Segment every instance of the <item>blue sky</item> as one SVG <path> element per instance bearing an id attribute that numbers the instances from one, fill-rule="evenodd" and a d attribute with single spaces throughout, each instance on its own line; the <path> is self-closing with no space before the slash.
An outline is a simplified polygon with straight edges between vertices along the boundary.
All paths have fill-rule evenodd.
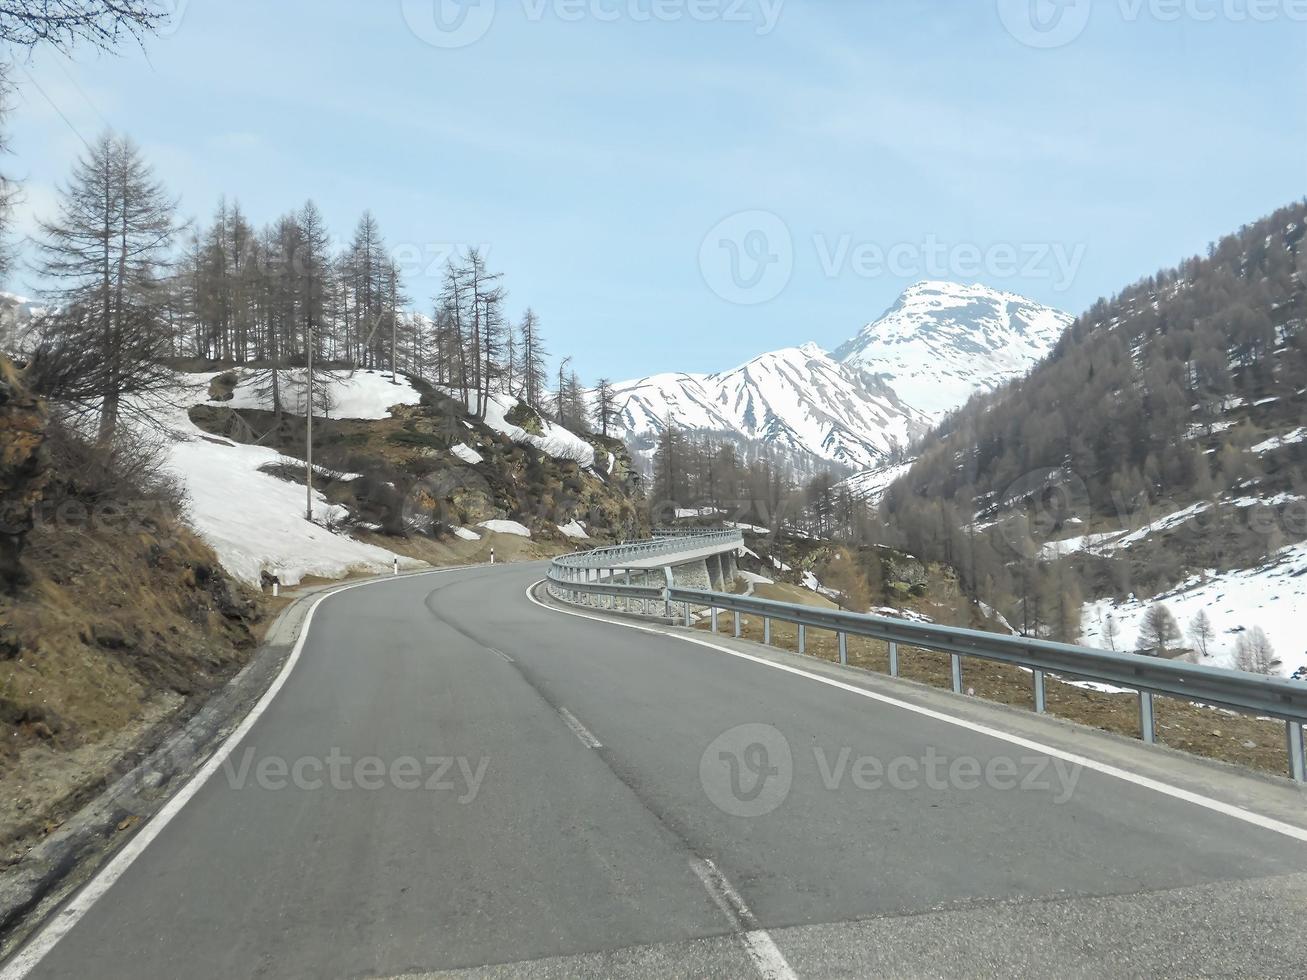
<path id="1" fill-rule="evenodd" d="M 48 212 L 84 136 L 110 125 L 134 136 L 189 215 L 207 218 L 224 192 L 261 224 L 313 197 L 342 239 L 370 207 L 407 270 L 409 292 L 423 309 L 438 285 L 429 267 L 452 246 L 481 244 L 508 287 L 510 313 L 534 306 L 555 352 L 571 353 L 585 379 L 728 368 L 762 351 L 812 340 L 831 349 L 876 316 L 918 277 L 978 280 L 1078 313 L 1097 297 L 1204 247 L 1209 240 L 1307 192 L 1307 11 L 1299 0 L 1065 0 L 900 2 L 764 0 L 479 0 L 479 5 L 443 0 L 181 0 L 166 35 L 116 56 L 39 52 L 17 72 L 9 168 L 26 186 L 21 225 Z M 36 285 L 20 273 L 15 291 Z M 1032 30 L 1030 10 L 1048 19 Z"/>

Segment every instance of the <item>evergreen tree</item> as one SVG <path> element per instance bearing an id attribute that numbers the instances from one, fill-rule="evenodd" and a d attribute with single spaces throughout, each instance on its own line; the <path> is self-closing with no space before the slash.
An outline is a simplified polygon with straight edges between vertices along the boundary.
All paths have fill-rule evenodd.
<path id="1" fill-rule="evenodd" d="M 79 359 L 86 370 L 69 375 L 70 389 L 62 395 L 86 407 L 98 401 L 98 438 L 103 444 L 113 438 L 124 398 L 164 386 L 172 379 L 158 366 L 170 348 L 163 312 L 167 304 L 166 273 L 175 232 L 174 205 L 131 139 L 105 132 L 75 164 L 71 180 L 61 191 L 58 218 L 40 225 L 38 270 L 45 280 L 54 284 L 47 294 L 58 310 L 46 326 L 52 343 L 68 360 Z"/>

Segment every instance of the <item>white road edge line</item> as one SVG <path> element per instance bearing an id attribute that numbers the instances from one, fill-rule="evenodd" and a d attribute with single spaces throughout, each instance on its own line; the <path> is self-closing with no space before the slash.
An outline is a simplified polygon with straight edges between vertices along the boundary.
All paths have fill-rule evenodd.
<path id="1" fill-rule="evenodd" d="M 532 594 L 539 581 L 528 588 L 526 595 L 531 602 L 549 611 L 650 633 L 694 644 L 801 677 L 863 697 L 959 727 L 1056 758 L 1306 843 L 1307 830 L 1243 808 L 1102 762 L 978 723 L 914 704 L 798 668 L 732 649 L 695 637 L 577 611 L 557 608 L 540 601 Z"/>
<path id="2" fill-rule="evenodd" d="M 731 922 L 741 938 L 747 955 L 760 976 L 768 980 L 797 980 L 797 976 L 768 932 L 761 928 L 756 918 L 737 891 L 710 859 L 694 857 L 689 864 L 714 901 Z"/>
<path id="3" fill-rule="evenodd" d="M 599 749 L 603 747 L 601 742 L 567 709 L 559 706 L 558 712 L 567 726 L 583 744 L 592 749 Z"/>
<path id="4" fill-rule="evenodd" d="M 323 601 L 353 589 L 422 576 L 462 570 L 475 566 L 464 566 L 459 568 L 433 569 L 399 577 L 390 576 L 344 586 L 324 593 L 313 600 L 301 627 L 295 644 L 280 672 L 261 698 L 204 765 L 115 855 L 44 927 L 18 951 L 0 973 L 0 980 L 23 980 L 111 887 L 228 758 L 268 707 L 287 681 L 303 650 L 314 615 Z"/>

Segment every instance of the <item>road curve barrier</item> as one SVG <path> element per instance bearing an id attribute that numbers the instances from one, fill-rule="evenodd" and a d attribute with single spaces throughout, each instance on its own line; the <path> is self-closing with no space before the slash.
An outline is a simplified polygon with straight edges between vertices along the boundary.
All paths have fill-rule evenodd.
<path id="1" fill-rule="evenodd" d="M 562 602 L 691 624 L 697 615 L 706 615 L 716 633 L 721 611 L 733 614 L 735 636 L 740 636 L 742 616 L 762 618 L 764 644 L 771 645 L 771 624 L 776 621 L 796 625 L 798 653 L 806 653 L 807 630 L 814 629 L 836 633 L 841 664 L 847 665 L 847 636 L 859 636 L 887 642 L 890 676 L 899 676 L 900 650 L 906 648 L 943 652 L 950 656 L 952 691 L 961 694 L 964 656 L 1019 666 L 1031 672 L 1035 712 L 1046 711 L 1045 682 L 1048 674 L 1122 687 L 1137 692 L 1141 739 L 1155 743 L 1154 697 L 1166 696 L 1284 721 L 1290 773 L 1295 781 L 1307 784 L 1307 757 L 1304 752 L 1303 727 L 1307 719 L 1307 684 L 1287 679 L 1025 637 L 808 606 L 678 586 L 673 570 L 680 564 L 713 549 L 724 551 L 744 549 L 741 531 L 708 531 L 697 533 L 662 533 L 654 539 L 560 556 L 552 561 L 547 574 L 548 592 Z"/>

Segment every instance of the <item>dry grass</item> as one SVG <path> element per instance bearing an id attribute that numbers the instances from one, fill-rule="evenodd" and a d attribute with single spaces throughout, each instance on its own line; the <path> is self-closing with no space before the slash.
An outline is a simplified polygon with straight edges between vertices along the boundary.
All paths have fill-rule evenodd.
<path id="1" fill-rule="evenodd" d="M 32 534 L 24 561 L 34 580 L 19 595 L 0 597 L 0 621 L 12 642 L 10 656 L 0 660 L 0 848 L 0 862 L 15 859 L 33 834 L 48 830 L 99 786 L 121 754 L 157 724 L 171 716 L 185 714 L 241 667 L 256 644 L 251 627 L 259 615 L 248 594 L 230 590 L 212 555 L 194 536 L 172 524 L 132 528 L 41 526 Z"/>

